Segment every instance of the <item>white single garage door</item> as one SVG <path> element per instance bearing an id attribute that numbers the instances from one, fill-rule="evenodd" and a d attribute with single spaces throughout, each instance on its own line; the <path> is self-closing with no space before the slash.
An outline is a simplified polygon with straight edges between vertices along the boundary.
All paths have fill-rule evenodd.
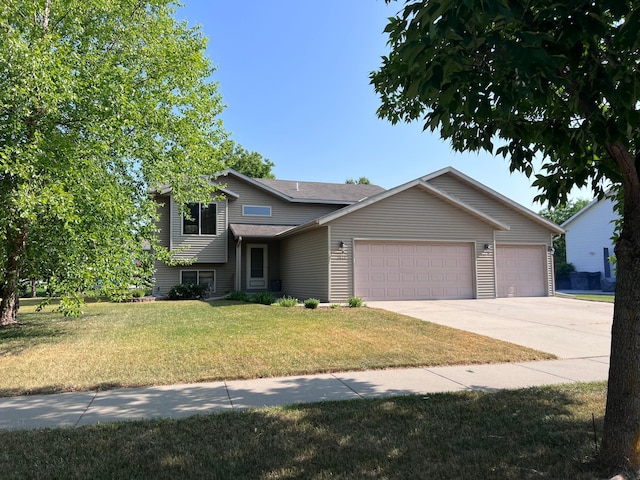
<path id="1" fill-rule="evenodd" d="M 366 300 L 406 300 L 429 299 L 462 299 L 474 297 L 473 280 L 473 257 L 471 244 L 437 244 L 429 243 L 356 241 L 354 257 L 355 269 L 355 295 Z"/>
<path id="2" fill-rule="evenodd" d="M 498 245 L 496 251 L 496 266 L 498 297 L 529 297 L 546 295 L 546 283 L 545 250 L 543 246 L 502 246 Z"/>

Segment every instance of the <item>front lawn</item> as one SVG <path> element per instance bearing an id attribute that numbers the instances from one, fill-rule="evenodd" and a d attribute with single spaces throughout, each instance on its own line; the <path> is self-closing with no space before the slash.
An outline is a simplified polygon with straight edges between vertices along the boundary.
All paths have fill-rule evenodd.
<path id="1" fill-rule="evenodd" d="M 0 396 L 206 381 L 396 367 L 523 361 L 554 358 L 548 354 L 381 310 L 366 308 L 347 308 L 316 310 L 224 302 L 181 301 L 125 304 L 97 303 L 85 305 L 85 315 L 78 319 L 66 318 L 54 312 L 36 312 L 34 306 L 21 306 L 19 318 L 24 326 L 0 330 Z"/>
<path id="2" fill-rule="evenodd" d="M 199 416 L 178 420 L 157 420 L 96 425 L 86 427 L 31 431 L 0 432 L 0 472 L 5 480 L 29 478 L 153 479 L 351 479 L 356 478 L 398 480 L 423 479 L 557 479 L 590 480 L 610 477 L 609 472 L 597 472 L 593 463 L 596 447 L 592 417 L 594 413 L 597 439 L 601 438 L 606 389 L 604 383 L 567 385 L 490 393 L 467 392 L 323 403 Z"/>

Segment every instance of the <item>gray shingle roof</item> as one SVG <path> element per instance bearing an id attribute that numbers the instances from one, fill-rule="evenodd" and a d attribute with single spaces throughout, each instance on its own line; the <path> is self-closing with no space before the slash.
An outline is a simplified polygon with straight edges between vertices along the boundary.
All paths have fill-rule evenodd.
<path id="1" fill-rule="evenodd" d="M 272 179 L 253 179 L 256 181 L 293 199 L 316 200 L 343 201 L 349 203 L 356 202 L 384 191 L 385 189 L 376 185 L 346 184 L 297 181 Z"/>
<path id="2" fill-rule="evenodd" d="M 245 224 L 230 224 L 229 227 L 235 238 L 241 237 L 245 237 L 249 238 L 254 237 L 259 237 L 270 238 L 295 227 L 291 225 L 283 226 L 285 225 L 267 225 Z"/>

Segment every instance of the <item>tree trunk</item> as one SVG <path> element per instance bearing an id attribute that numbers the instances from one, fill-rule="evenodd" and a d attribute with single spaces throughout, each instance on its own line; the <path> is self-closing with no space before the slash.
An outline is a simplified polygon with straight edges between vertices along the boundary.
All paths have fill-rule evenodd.
<path id="1" fill-rule="evenodd" d="M 7 257 L 4 270 L 0 285 L 0 293 L 2 297 L 0 304 L 0 327 L 18 324 L 17 316 L 19 305 L 18 285 L 21 267 L 23 263 L 26 249 L 26 241 L 27 231 L 26 226 L 18 231 L 11 228 L 7 228 L 6 240 L 7 242 Z"/>
<path id="2" fill-rule="evenodd" d="M 14 294 L 3 297 L 0 303 L 0 327 L 4 327 L 18 324 L 17 315 L 19 307 L 19 296 L 14 293 Z"/>
<path id="3" fill-rule="evenodd" d="M 37 296 L 37 282 L 35 278 L 32 278 L 30 283 L 31 287 L 31 298 L 36 298 Z"/>
<path id="4" fill-rule="evenodd" d="M 640 203 L 636 195 L 625 191 L 623 228 L 615 248 L 617 272 L 616 292 L 613 321 L 608 389 L 602 447 L 600 454 L 601 459 L 608 467 L 636 472 L 640 469 Z"/>

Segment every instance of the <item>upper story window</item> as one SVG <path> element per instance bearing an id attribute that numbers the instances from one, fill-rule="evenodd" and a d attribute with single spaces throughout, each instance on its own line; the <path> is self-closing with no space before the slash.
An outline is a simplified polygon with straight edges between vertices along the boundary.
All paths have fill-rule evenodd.
<path id="1" fill-rule="evenodd" d="M 183 216 L 183 234 L 188 235 L 216 235 L 216 219 L 217 215 L 216 204 L 187 203 L 187 209 L 190 215 L 191 219 L 189 219 L 185 216 Z"/>
<path id="2" fill-rule="evenodd" d="M 242 205 L 242 216 L 271 216 L 271 206 L 247 205 Z"/>

